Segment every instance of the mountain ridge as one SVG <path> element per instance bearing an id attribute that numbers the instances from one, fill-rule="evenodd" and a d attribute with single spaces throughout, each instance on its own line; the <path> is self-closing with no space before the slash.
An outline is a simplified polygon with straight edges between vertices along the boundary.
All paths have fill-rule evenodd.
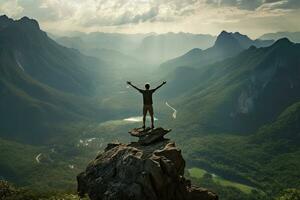
<path id="1" fill-rule="evenodd" d="M 259 39 L 268 39 L 277 40 L 281 38 L 285 37 L 289 38 L 292 42 L 299 43 L 300 41 L 300 32 L 277 32 L 275 33 L 267 33 L 259 37 Z"/>
<path id="2" fill-rule="evenodd" d="M 12 20 L 11 23 L 0 31 L 0 39 L 1 43 L 0 47 L 13 52 L 17 61 L 26 73 L 30 74 L 31 77 L 56 89 L 72 93 L 91 94 L 93 85 L 90 78 L 96 73 L 100 76 L 99 70 L 101 65 L 104 66 L 104 63 L 93 58 L 85 56 L 76 51 L 59 45 L 49 38 L 46 33 L 40 30 L 37 21 L 27 18 L 29 17 L 24 17 L 19 20 Z"/>
<path id="3" fill-rule="evenodd" d="M 168 70 L 173 69 L 177 67 L 182 66 L 200 67 L 206 65 L 234 56 L 253 45 L 259 47 L 267 45 L 273 43 L 273 41 L 254 41 L 249 38 L 245 35 L 243 35 L 237 32 L 233 33 L 222 31 L 218 36 L 213 46 L 205 50 L 199 51 L 198 55 L 194 53 L 195 54 L 190 55 L 192 50 L 181 56 L 161 64 L 161 69 Z"/>

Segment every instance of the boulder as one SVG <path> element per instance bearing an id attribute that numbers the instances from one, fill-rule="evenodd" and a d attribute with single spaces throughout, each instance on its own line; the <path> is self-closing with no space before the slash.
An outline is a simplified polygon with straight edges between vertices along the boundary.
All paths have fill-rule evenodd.
<path id="1" fill-rule="evenodd" d="M 99 154 L 87 167 L 85 171 L 81 173 L 77 176 L 78 186 L 78 193 L 82 198 L 86 193 L 91 200 L 178 200 L 217 200 L 218 196 L 214 193 L 205 189 L 199 188 L 191 185 L 190 181 L 184 178 L 184 173 L 185 163 L 180 150 L 176 147 L 174 142 L 164 139 L 148 145 L 144 145 L 139 142 L 133 142 L 129 144 L 116 143 L 110 144 L 105 148 L 104 152 Z"/>
<path id="2" fill-rule="evenodd" d="M 152 129 L 148 128 L 144 129 L 140 128 L 141 129 L 134 129 L 128 133 L 133 136 L 139 138 L 138 142 L 142 145 L 148 145 L 157 141 L 164 140 L 164 136 L 172 130 L 170 129 L 164 129 L 160 127 L 158 128 Z"/>

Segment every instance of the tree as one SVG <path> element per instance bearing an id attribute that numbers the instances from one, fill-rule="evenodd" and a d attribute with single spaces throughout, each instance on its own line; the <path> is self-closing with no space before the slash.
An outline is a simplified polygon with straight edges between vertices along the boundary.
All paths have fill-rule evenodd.
<path id="1" fill-rule="evenodd" d="M 292 189 L 287 189 L 282 192 L 276 200 L 300 200 L 300 189 L 290 188 Z"/>

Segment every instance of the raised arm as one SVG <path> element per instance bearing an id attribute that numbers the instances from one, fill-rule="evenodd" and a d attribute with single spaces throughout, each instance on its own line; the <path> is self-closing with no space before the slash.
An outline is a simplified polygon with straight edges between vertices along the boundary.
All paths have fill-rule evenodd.
<path id="1" fill-rule="evenodd" d="M 140 92 L 142 90 L 132 84 L 130 81 L 127 81 L 127 84 L 131 86 Z"/>
<path id="2" fill-rule="evenodd" d="M 155 91 L 161 87 L 165 84 L 166 84 L 166 81 L 164 81 L 164 82 L 155 88 L 154 91 Z"/>

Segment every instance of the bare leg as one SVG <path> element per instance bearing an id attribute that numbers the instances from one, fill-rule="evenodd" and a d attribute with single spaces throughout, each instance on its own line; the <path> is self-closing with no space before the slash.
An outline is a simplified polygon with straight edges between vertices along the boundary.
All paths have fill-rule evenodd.
<path id="1" fill-rule="evenodd" d="M 154 129 L 154 116 L 153 109 L 152 105 L 149 109 L 149 113 L 151 118 L 151 128 Z"/>
<path id="2" fill-rule="evenodd" d="M 143 110 L 143 128 L 145 128 L 146 117 L 147 111 L 144 105 Z"/>
<path id="3" fill-rule="evenodd" d="M 154 126 L 154 117 L 152 113 L 151 118 L 151 127 L 153 130 Z"/>
<path id="4" fill-rule="evenodd" d="M 144 115 L 143 118 L 143 128 L 145 128 L 146 115 Z"/>

